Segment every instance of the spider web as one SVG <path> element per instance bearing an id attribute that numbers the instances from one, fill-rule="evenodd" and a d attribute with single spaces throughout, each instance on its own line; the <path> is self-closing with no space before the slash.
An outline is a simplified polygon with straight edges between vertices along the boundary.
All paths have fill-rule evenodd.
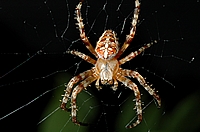
<path id="1" fill-rule="evenodd" d="M 184 0 L 141 0 L 141 10 L 135 38 L 128 49 L 122 56 L 123 57 L 131 52 L 136 50 L 147 43 L 157 40 L 158 43 L 149 48 L 141 55 L 121 67 L 138 71 L 157 90 L 158 90 L 162 100 L 162 107 L 157 109 L 155 100 L 137 82 L 137 80 L 132 79 L 138 86 L 142 94 L 143 110 L 143 121 L 136 127 L 128 130 L 124 127 L 134 122 L 137 117 L 133 92 L 121 85 L 115 93 L 108 86 L 104 86 L 102 90 L 98 92 L 93 83 L 84 91 L 79 94 L 77 99 L 78 113 L 78 120 L 92 124 L 86 127 L 74 125 L 71 121 L 70 113 L 65 112 L 59 109 L 61 96 L 65 88 L 64 85 L 74 76 L 92 67 L 93 66 L 77 57 L 64 53 L 68 50 L 77 50 L 93 57 L 84 46 L 80 39 L 79 34 L 74 17 L 74 10 L 79 1 L 59 0 L 61 1 L 48 0 L 38 1 L 40 0 L 30 1 L 20 0 L 16 1 L 1 1 L 0 8 L 1 43 L 0 48 L 1 67 L 0 74 L 0 98 L 1 109 L 0 118 L 1 130 L 11 131 L 12 130 L 45 132 L 70 131 L 84 132 L 85 131 L 113 131 L 117 132 L 126 131 L 195 131 L 199 130 L 199 114 L 198 110 L 200 106 L 198 102 L 199 98 L 199 92 L 198 85 L 200 76 L 199 72 L 200 60 L 199 53 L 200 47 L 199 32 L 200 28 L 199 23 L 200 4 L 199 0 L 192 0 L 188 1 Z M 82 16 L 84 20 L 86 32 L 93 46 L 101 35 L 105 29 L 111 29 L 115 31 L 121 44 L 125 41 L 125 36 L 129 33 L 134 9 L 134 0 L 101 0 L 97 1 L 85 0 L 82 7 Z"/>

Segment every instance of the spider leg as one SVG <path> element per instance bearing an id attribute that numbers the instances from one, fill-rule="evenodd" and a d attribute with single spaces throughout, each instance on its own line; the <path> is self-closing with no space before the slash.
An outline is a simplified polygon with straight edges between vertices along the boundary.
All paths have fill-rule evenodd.
<path id="1" fill-rule="evenodd" d="M 66 94 L 62 95 L 63 97 L 62 101 L 60 102 L 62 102 L 60 108 L 61 106 L 61 109 L 69 111 L 70 110 L 66 108 L 66 103 L 67 105 L 68 100 L 70 97 L 72 90 L 72 89 L 74 85 L 75 84 L 93 74 L 93 69 L 89 70 L 88 70 L 82 73 L 81 73 L 78 75 L 72 78 L 66 86 L 66 90 L 65 91 L 64 89 L 65 93 Z"/>
<path id="2" fill-rule="evenodd" d="M 125 41 L 118 53 L 115 58 L 119 58 L 124 51 L 125 51 L 132 41 L 135 35 L 136 29 L 136 27 L 137 23 L 140 10 L 140 5 L 139 0 L 135 0 L 135 4 L 134 15 L 132 22 L 132 27 L 130 31 L 130 32 L 129 36 L 128 34 Z"/>
<path id="3" fill-rule="evenodd" d="M 76 100 L 78 93 L 79 93 L 85 88 L 91 84 L 91 83 L 97 79 L 96 77 L 91 75 L 92 76 L 90 76 L 78 84 L 74 89 L 71 96 L 71 108 L 72 122 L 78 125 L 88 125 L 88 124 L 80 122 L 77 120 L 77 114 L 76 110 L 77 112 Z"/>
<path id="4" fill-rule="evenodd" d="M 76 13 L 77 17 L 76 18 L 78 22 L 77 24 L 79 27 L 80 34 L 81 40 L 82 40 L 89 51 L 98 58 L 98 56 L 93 47 L 89 41 L 88 38 L 85 33 L 85 30 L 82 17 L 81 14 L 81 10 L 82 2 L 79 2 L 79 3 L 76 8 Z"/>
<path id="5" fill-rule="evenodd" d="M 84 54 L 85 53 L 82 53 L 77 51 L 71 50 L 73 51 L 68 51 L 66 52 L 77 56 L 81 58 L 89 63 L 93 64 L 94 66 L 96 64 L 96 60 L 95 60 L 89 56 Z"/>
<path id="6" fill-rule="evenodd" d="M 138 72 L 129 70 L 123 70 L 123 75 L 126 76 L 132 77 L 137 79 L 139 82 L 149 93 L 151 95 L 154 97 L 154 100 L 155 98 L 158 104 L 158 107 L 162 106 L 161 105 L 161 99 L 154 89 L 152 89 L 150 85 L 147 84 L 145 80 Z"/>
<path id="7" fill-rule="evenodd" d="M 136 122 L 130 125 L 126 126 L 128 128 L 132 128 L 138 125 L 142 120 L 142 114 L 141 99 L 140 92 L 136 84 L 134 83 L 129 79 L 123 76 L 121 76 L 116 79 L 119 80 L 121 82 L 127 87 L 134 91 L 135 96 L 136 100 L 136 106 L 138 118 Z"/>
<path id="8" fill-rule="evenodd" d="M 136 51 L 135 52 L 131 52 L 130 54 L 123 58 L 119 60 L 120 65 L 126 63 L 128 61 L 129 61 L 134 58 L 140 54 L 146 49 L 148 48 L 155 43 L 157 43 L 157 41 L 154 41 L 154 43 L 152 42 L 153 43 L 149 43 L 142 47 Z"/>

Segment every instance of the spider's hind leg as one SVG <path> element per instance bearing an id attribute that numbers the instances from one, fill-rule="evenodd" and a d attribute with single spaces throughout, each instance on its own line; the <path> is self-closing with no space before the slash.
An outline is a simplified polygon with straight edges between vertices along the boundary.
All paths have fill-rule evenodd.
<path id="1" fill-rule="evenodd" d="M 132 27 L 130 31 L 129 35 L 126 36 L 126 39 L 124 43 L 120 49 L 117 55 L 116 54 L 116 58 L 119 58 L 122 54 L 128 47 L 132 41 L 135 35 L 137 22 L 138 20 L 140 9 L 140 4 L 139 0 L 135 0 L 135 6 L 133 19 L 131 25 L 132 23 Z"/>
<path id="2" fill-rule="evenodd" d="M 82 17 L 81 14 L 81 10 L 82 2 L 79 2 L 79 3 L 76 8 L 76 18 L 78 22 L 77 24 L 79 28 L 80 34 L 81 39 L 89 51 L 97 58 L 98 58 L 98 56 L 94 49 L 85 33 L 85 30 Z"/>

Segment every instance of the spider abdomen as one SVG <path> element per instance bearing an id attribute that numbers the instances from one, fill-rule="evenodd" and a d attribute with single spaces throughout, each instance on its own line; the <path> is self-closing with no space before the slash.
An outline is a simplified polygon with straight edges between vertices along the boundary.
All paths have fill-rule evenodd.
<path id="1" fill-rule="evenodd" d="M 119 45 L 117 40 L 116 35 L 112 30 L 106 30 L 99 39 L 99 41 L 98 41 L 96 46 L 95 51 L 97 54 L 99 58 L 106 59 L 111 59 L 118 53 L 119 47 L 118 47 Z"/>

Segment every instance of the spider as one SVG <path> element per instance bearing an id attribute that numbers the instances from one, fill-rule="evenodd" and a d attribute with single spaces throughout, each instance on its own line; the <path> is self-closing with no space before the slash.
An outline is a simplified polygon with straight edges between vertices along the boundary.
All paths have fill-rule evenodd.
<path id="1" fill-rule="evenodd" d="M 85 54 L 77 51 L 67 51 L 67 52 L 77 56 L 90 63 L 94 65 L 91 69 L 84 72 L 72 78 L 66 86 L 65 93 L 61 102 L 61 109 L 65 110 L 70 111 L 70 109 L 65 107 L 69 99 L 71 99 L 71 109 L 72 122 L 78 125 L 85 125 L 87 124 L 77 121 L 77 109 L 76 100 L 77 96 L 82 90 L 87 88 L 92 82 L 96 81 L 95 86 L 99 90 L 103 88 L 98 84 L 107 85 L 112 85 L 111 88 L 115 91 L 118 87 L 118 81 L 120 82 L 133 91 L 136 99 L 137 119 L 134 123 L 127 126 L 127 128 L 132 128 L 138 125 L 142 120 L 142 112 L 141 97 L 140 92 L 136 84 L 129 79 L 131 77 L 136 78 L 141 85 L 149 92 L 149 94 L 153 96 L 157 102 L 159 108 L 161 105 L 161 100 L 159 96 L 151 87 L 151 86 L 147 84 L 144 78 L 136 71 L 125 69 L 123 69 L 119 66 L 129 61 L 134 58 L 146 49 L 150 47 L 153 43 L 157 43 L 156 41 L 145 45 L 138 50 L 131 53 L 125 57 L 119 60 L 118 59 L 131 43 L 134 37 L 136 30 L 136 26 L 138 19 L 140 8 L 140 4 L 138 0 L 135 0 L 135 5 L 134 14 L 132 22 L 132 27 L 129 34 L 127 36 L 125 41 L 121 48 L 119 48 L 119 44 L 117 40 L 115 32 L 111 30 L 105 30 L 97 42 L 95 49 L 94 49 L 85 33 L 85 31 L 82 17 L 81 16 L 81 11 L 82 1 L 77 5 L 76 10 L 76 18 L 78 22 L 77 24 L 79 28 L 80 34 L 81 39 L 87 48 L 97 59 L 96 60 Z M 79 82 L 79 83 L 73 90 L 73 86 Z"/>

